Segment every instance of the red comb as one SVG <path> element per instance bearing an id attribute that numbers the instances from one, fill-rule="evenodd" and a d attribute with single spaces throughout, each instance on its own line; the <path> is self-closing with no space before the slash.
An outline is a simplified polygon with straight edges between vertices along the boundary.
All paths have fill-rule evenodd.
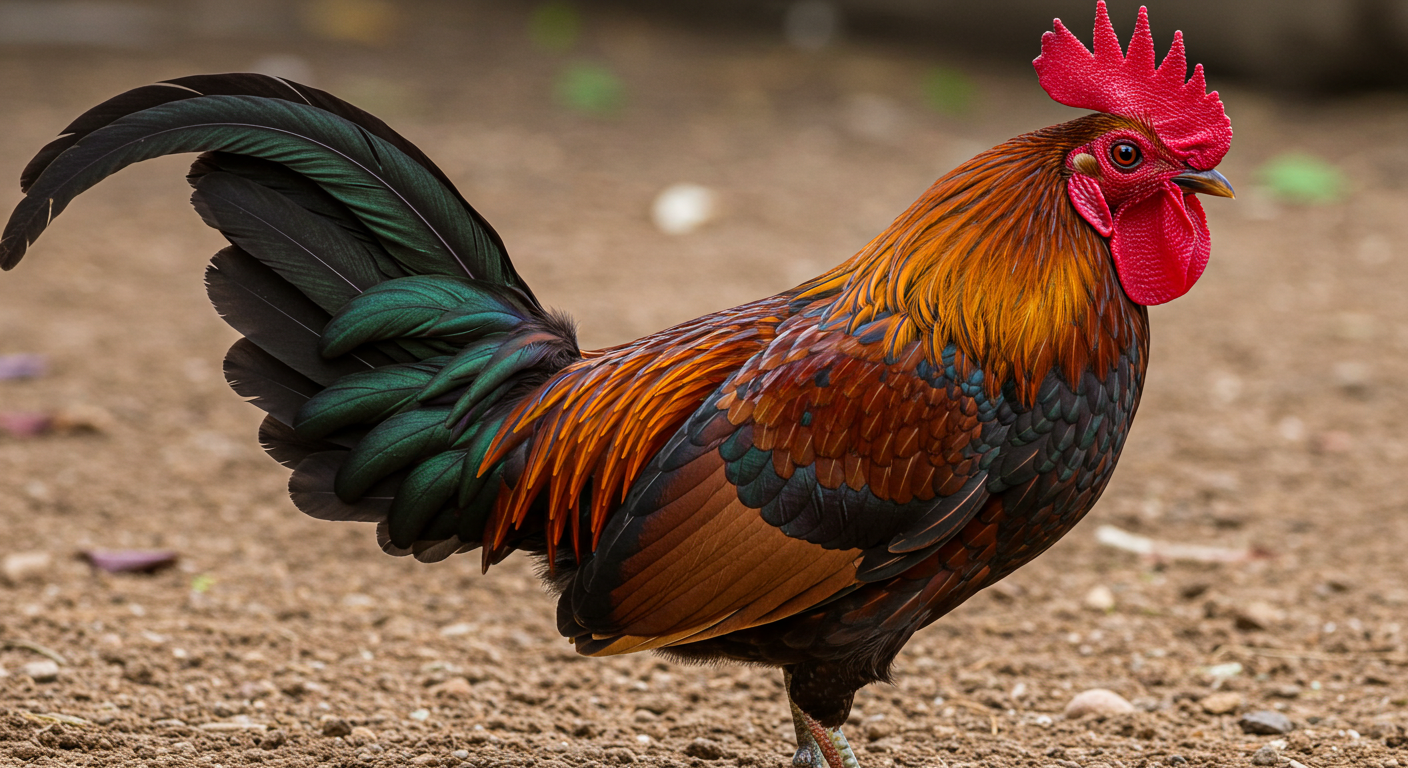
<path id="1" fill-rule="evenodd" d="M 1093 55 L 1057 18 L 1054 31 L 1043 34 L 1041 55 L 1033 62 L 1043 88 L 1055 100 L 1066 105 L 1144 120 L 1152 126 L 1161 140 L 1193 167 L 1203 171 L 1216 167 L 1230 147 L 1232 130 L 1217 92 L 1207 93 L 1202 65 L 1195 66 L 1192 77 L 1185 82 L 1187 63 L 1181 32 L 1175 32 L 1172 46 L 1161 66 L 1156 67 L 1154 45 L 1145 8 L 1141 7 L 1126 57 L 1110 21 L 1104 0 L 1099 0 L 1094 31 L 1094 51 Z"/>

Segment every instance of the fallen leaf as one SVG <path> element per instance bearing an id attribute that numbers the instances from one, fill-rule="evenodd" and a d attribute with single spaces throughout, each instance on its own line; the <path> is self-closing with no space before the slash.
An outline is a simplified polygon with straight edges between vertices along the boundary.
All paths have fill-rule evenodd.
<path id="1" fill-rule="evenodd" d="M 88 561 L 94 568 L 111 573 L 132 572 L 139 573 L 153 573 L 174 566 L 179 558 L 176 552 L 167 550 L 85 550 L 80 552 L 81 557 Z"/>
<path id="2" fill-rule="evenodd" d="M 0 355 L 0 380 L 9 380 L 35 378 L 44 375 L 47 369 L 46 359 L 42 356 L 35 354 L 13 354 L 9 355 Z"/>
<path id="3" fill-rule="evenodd" d="M 38 412 L 16 411 L 2 411 L 0 415 L 0 431 L 19 438 L 26 438 L 33 437 L 43 434 L 51 429 L 53 425 L 53 418 L 48 414 Z"/>

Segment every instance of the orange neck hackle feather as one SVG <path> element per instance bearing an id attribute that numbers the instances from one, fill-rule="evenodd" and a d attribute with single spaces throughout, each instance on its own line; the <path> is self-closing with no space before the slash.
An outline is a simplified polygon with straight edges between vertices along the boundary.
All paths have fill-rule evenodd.
<path id="1" fill-rule="evenodd" d="M 995 395 L 1007 380 L 1014 380 L 1019 400 L 1030 405 L 1046 373 L 1054 368 L 1074 382 L 1087 367 L 1103 373 L 1146 331 L 1146 310 L 1130 301 L 1119 285 L 1107 242 L 1081 218 L 1067 198 L 1067 155 L 1105 133 L 1120 127 L 1151 133 L 1146 127 L 1125 118 L 1096 114 L 1018 137 L 975 157 L 940 179 L 889 227 L 846 263 L 799 287 L 799 301 L 834 296 L 825 320 L 844 321 L 851 332 L 873 321 L 883 321 L 889 353 L 894 356 L 915 340 L 926 345 L 929 360 L 937 364 L 950 342 L 958 346 L 961 370 L 982 369 L 989 395 Z"/>

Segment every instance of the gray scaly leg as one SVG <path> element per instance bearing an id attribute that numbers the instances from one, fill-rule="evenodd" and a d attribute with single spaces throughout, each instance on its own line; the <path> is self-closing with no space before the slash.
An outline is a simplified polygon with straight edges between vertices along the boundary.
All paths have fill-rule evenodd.
<path id="1" fill-rule="evenodd" d="M 791 672 L 784 668 L 784 684 L 797 735 L 798 749 L 792 760 L 793 768 L 859 768 L 859 764 L 846 738 L 839 728 L 835 729 L 826 728 L 802 711 L 792 700 L 790 694 Z"/>

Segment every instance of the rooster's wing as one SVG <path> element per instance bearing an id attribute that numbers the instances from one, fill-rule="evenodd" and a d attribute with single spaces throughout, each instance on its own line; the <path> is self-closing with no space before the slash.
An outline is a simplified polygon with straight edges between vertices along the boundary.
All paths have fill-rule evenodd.
<path id="1" fill-rule="evenodd" d="M 988 466 L 1013 414 L 984 393 L 980 372 L 961 379 L 950 353 L 941 367 L 925 363 L 918 343 L 897 358 L 884 355 L 883 328 L 855 335 L 819 329 L 804 313 L 781 326 L 776 338 L 709 396 L 644 469 L 621 509 L 606 522 L 598 547 L 574 581 L 563 629 L 578 636 L 579 651 L 607 654 L 696 642 L 786 618 L 855 590 L 866 583 L 894 577 L 927 558 L 974 517 L 989 498 Z"/>

